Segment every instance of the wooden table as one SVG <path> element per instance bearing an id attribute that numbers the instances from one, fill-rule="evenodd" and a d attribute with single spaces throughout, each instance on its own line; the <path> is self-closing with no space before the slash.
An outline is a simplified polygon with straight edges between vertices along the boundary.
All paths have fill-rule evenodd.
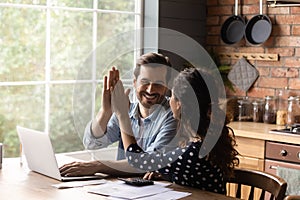
<path id="1" fill-rule="evenodd" d="M 50 199 L 55 200 L 64 200 L 68 199 L 73 200 L 96 200 L 107 199 L 106 197 L 99 195 L 89 193 L 82 188 L 60 189 L 56 189 L 51 185 L 59 183 L 59 181 L 36 173 L 29 170 L 26 165 L 20 166 L 18 158 L 4 158 L 3 161 L 3 166 L 0 170 L 0 199 L 35 200 L 46 200 Z M 190 192 L 193 194 L 183 199 L 188 200 L 232 200 L 233 198 L 222 195 L 215 193 L 208 192 L 193 188 L 185 187 L 174 184 L 170 185 L 174 190 L 181 191 Z"/>

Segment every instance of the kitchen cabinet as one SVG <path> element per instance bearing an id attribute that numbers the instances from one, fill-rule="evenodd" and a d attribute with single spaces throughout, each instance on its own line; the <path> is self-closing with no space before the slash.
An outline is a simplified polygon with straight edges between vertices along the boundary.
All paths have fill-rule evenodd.
<path id="1" fill-rule="evenodd" d="M 300 145 L 300 135 L 291 134 L 273 133 L 268 132 L 273 129 L 281 129 L 285 127 L 271 124 L 260 123 L 248 122 L 233 122 L 228 125 L 234 130 L 237 144 L 237 149 L 241 155 L 239 156 L 240 160 L 239 168 L 244 168 L 260 170 L 265 171 L 265 163 L 269 163 L 267 164 L 270 165 L 270 161 L 266 161 L 266 144 L 271 142 L 279 143 L 287 145 L 285 146 L 294 145 Z M 233 185 L 228 185 L 227 190 L 229 194 L 236 190 L 236 187 Z M 249 190 L 248 188 L 243 188 L 242 193 L 244 194 L 248 194 Z M 299 164 L 296 165 L 300 168 Z M 287 152 L 291 152 L 290 150 Z"/>
<path id="2" fill-rule="evenodd" d="M 237 149 L 240 154 L 239 159 L 240 159 L 240 163 L 239 167 L 244 168 L 260 170 L 264 170 L 264 161 L 265 141 L 261 140 L 243 137 L 236 137 L 237 147 Z"/>

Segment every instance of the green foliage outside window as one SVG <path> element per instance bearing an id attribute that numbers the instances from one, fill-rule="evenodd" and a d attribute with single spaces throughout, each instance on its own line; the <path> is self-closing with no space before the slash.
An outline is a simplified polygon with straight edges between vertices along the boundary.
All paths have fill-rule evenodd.
<path id="1" fill-rule="evenodd" d="M 38 7 L 30 6 L 23 7 L 0 6 L 0 95 L 1 99 L 0 110 L 0 140 L 4 145 L 4 157 L 11 157 L 19 156 L 19 141 L 17 136 L 16 127 L 18 125 L 42 131 L 48 125 L 55 152 L 66 152 L 84 149 L 81 139 L 82 129 L 78 130 L 74 124 L 73 100 L 74 83 L 77 79 L 80 69 L 94 48 L 112 36 L 120 33 L 132 30 L 136 27 L 135 15 L 130 12 L 135 12 L 135 0 L 104 0 L 98 1 L 98 8 L 113 11 L 127 11 L 123 12 L 102 12 L 98 9 L 96 21 L 93 10 L 87 11 L 86 8 L 93 8 L 93 0 L 55 0 L 49 5 L 61 7 L 57 9 L 46 6 L 46 0 L 0 0 L 0 4 L 4 3 L 34 5 L 39 5 Z M 134 65 L 134 52 L 129 52 L 108 64 L 119 66 L 122 74 L 130 70 Z M 107 65 L 96 72 L 99 83 L 98 90 L 102 87 L 101 82 L 103 75 L 107 73 Z M 92 113 L 91 105 L 85 105 L 86 122 L 91 119 Z M 99 108 L 101 100 L 101 91 L 97 91 L 95 112 Z M 89 89 L 85 90 L 83 85 L 82 95 L 94 98 Z M 92 79 L 92 73 L 80 77 L 85 80 Z M 95 41 L 94 32 L 95 22 L 97 22 L 97 36 Z M 89 88 L 91 83 L 83 83 Z M 81 9 L 63 9 L 68 7 Z M 86 68 L 92 68 L 88 64 Z M 47 90 L 49 95 L 47 100 Z"/>

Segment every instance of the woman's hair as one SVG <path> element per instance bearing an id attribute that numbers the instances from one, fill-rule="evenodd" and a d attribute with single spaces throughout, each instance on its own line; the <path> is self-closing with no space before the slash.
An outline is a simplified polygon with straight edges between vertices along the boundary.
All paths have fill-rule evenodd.
<path id="1" fill-rule="evenodd" d="M 175 79 L 173 85 L 172 95 L 174 95 L 175 99 L 181 101 L 181 117 L 180 121 L 181 131 L 190 136 L 199 136 L 203 141 L 208 132 L 209 127 L 211 123 L 217 124 L 223 122 L 220 127 L 222 127 L 222 132 L 217 142 L 208 155 L 209 160 L 214 164 L 218 165 L 224 172 L 225 176 L 230 177 L 232 174 L 234 167 L 239 164 L 239 160 L 236 156 L 239 154 L 235 148 L 236 144 L 233 130 L 227 126 L 228 120 L 219 118 L 226 115 L 219 114 L 224 113 L 220 108 L 218 100 L 214 97 L 219 95 L 217 84 L 213 84 L 215 79 L 206 71 L 196 68 L 187 68 L 179 73 L 179 74 Z M 217 108 L 214 112 L 217 112 L 212 114 L 212 105 Z M 208 89 L 206 82 L 209 82 L 209 86 L 211 90 Z M 214 91 L 212 96 L 209 91 Z"/>

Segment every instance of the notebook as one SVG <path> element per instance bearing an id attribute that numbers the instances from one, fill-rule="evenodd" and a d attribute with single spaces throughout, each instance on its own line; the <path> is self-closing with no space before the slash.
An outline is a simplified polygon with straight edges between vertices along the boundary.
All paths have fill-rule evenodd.
<path id="1" fill-rule="evenodd" d="M 67 177 L 61 176 L 55 153 L 54 153 L 50 138 L 48 134 L 46 133 L 30 129 L 19 126 L 17 126 L 17 132 L 26 158 L 27 164 L 29 169 L 33 171 L 61 181 L 74 181 L 85 180 L 98 179 L 107 177 L 107 174 L 97 174 L 89 176 L 85 176 Z M 68 159 L 68 163 L 73 161 L 69 160 Z M 78 160 L 73 159 L 77 162 Z"/>

